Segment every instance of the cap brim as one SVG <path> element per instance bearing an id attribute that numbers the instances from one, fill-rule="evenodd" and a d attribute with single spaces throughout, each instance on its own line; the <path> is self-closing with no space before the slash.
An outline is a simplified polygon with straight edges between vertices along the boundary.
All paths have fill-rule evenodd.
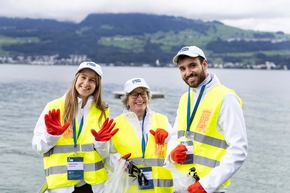
<path id="1" fill-rule="evenodd" d="M 125 93 L 131 93 L 134 89 L 139 88 L 145 88 L 149 90 L 150 90 L 150 88 L 143 85 L 142 86 L 138 86 L 130 87 L 127 91 L 126 89 Z"/>
<path id="2" fill-rule="evenodd" d="M 99 69 L 93 68 L 89 66 L 83 66 L 85 67 L 81 67 L 77 70 L 76 74 L 82 70 L 85 69 L 89 69 L 93 71 L 98 75 L 101 77 L 102 77 L 102 71 Z"/>
<path id="3" fill-rule="evenodd" d="M 172 60 L 174 64 L 177 64 L 177 61 L 180 55 L 185 55 L 191 57 L 196 57 L 200 56 L 197 54 L 193 54 L 195 55 L 191 54 L 181 53 L 182 54 L 178 54 L 172 59 L 174 60 Z"/>

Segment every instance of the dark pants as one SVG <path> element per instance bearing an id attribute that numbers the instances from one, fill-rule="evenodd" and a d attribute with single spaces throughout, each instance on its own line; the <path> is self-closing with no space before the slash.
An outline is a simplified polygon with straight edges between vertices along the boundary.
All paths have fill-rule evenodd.
<path id="1" fill-rule="evenodd" d="M 87 184 L 84 185 L 80 187 L 75 187 L 75 190 L 71 193 L 93 193 L 91 185 Z"/>

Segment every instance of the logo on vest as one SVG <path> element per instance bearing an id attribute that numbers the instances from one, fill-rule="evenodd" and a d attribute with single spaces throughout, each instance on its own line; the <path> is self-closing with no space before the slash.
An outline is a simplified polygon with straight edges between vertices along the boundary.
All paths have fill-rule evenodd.
<path id="1" fill-rule="evenodd" d="M 206 110 L 204 111 L 203 111 L 199 121 L 197 125 L 197 128 L 196 128 L 198 132 L 204 133 L 206 132 L 206 128 L 208 124 L 209 119 L 211 114 L 211 111 Z"/>

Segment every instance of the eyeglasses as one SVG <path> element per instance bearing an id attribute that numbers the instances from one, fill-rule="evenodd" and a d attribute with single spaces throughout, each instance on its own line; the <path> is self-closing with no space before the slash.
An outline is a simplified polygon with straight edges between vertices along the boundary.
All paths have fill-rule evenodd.
<path id="1" fill-rule="evenodd" d="M 129 94 L 133 99 L 137 99 L 139 96 L 139 94 L 142 98 L 146 98 L 147 97 L 147 93 L 145 90 L 144 92 L 136 93 L 138 92 L 133 92 Z"/>

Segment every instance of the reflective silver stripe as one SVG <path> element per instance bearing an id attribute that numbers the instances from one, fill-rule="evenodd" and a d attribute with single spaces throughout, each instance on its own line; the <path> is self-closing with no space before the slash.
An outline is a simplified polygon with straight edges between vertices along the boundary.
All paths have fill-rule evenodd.
<path id="1" fill-rule="evenodd" d="M 52 174 L 57 174 L 66 173 L 67 171 L 67 166 L 53 166 L 55 167 L 51 167 L 47 169 L 45 169 L 44 173 L 45 171 L 45 176 L 54 175 Z"/>
<path id="2" fill-rule="evenodd" d="M 194 163 L 206 166 L 213 168 L 219 165 L 220 163 L 219 161 L 207 158 L 200 156 L 198 156 L 194 155 Z"/>
<path id="3" fill-rule="evenodd" d="M 81 145 L 81 151 L 84 152 L 88 152 L 96 150 L 94 148 L 94 144 L 92 143 L 93 144 L 89 144 Z"/>
<path id="4" fill-rule="evenodd" d="M 186 162 L 183 164 L 198 164 L 206 166 L 213 168 L 219 165 L 220 163 L 221 162 L 208 158 L 204 157 L 191 154 L 187 154 L 186 157 Z"/>
<path id="5" fill-rule="evenodd" d="M 55 174 L 67 173 L 67 167 L 66 165 L 64 166 L 54 166 L 49 168 L 45 170 L 45 176 L 47 176 Z M 96 171 L 101 169 L 104 168 L 104 165 L 102 161 L 101 161 L 99 162 L 98 162 L 94 164 L 84 164 L 84 172 L 92 171 Z"/>
<path id="6" fill-rule="evenodd" d="M 164 166 L 164 159 L 154 158 L 150 158 L 152 159 L 144 159 L 144 165 L 147 166 Z"/>
<path id="7" fill-rule="evenodd" d="M 172 187 L 173 185 L 173 180 L 171 179 L 166 179 L 168 180 L 164 179 L 153 179 L 154 188 L 155 187 Z"/>
<path id="8" fill-rule="evenodd" d="M 229 146 L 226 143 L 226 141 L 204 135 L 195 132 L 189 131 L 187 133 L 186 131 L 186 136 L 190 138 L 193 138 L 195 141 L 220 148 L 226 149 Z M 178 133 L 178 138 L 183 137 L 185 135 L 185 131 L 183 130 L 179 130 Z"/>
<path id="9" fill-rule="evenodd" d="M 94 148 L 93 144 L 84 144 L 86 145 L 81 145 L 81 149 L 80 150 L 80 145 L 77 145 L 76 150 L 73 145 L 63 145 L 55 146 L 43 155 L 45 156 L 43 157 L 47 157 L 53 154 L 62 153 L 72 153 L 76 151 L 89 152 L 94 150 Z"/>
<path id="10" fill-rule="evenodd" d="M 201 134 L 195 133 L 195 137 L 194 138 L 196 141 L 204 143 L 210 145 L 220 148 L 226 149 L 228 146 L 224 140 L 222 140 L 215 138 L 207 136 Z"/>
<path id="11" fill-rule="evenodd" d="M 143 159 L 141 158 L 132 158 L 131 160 L 131 158 L 129 159 L 137 165 L 139 165 L 143 164 Z"/>
<path id="12" fill-rule="evenodd" d="M 164 166 L 164 158 L 160 159 L 161 158 L 149 158 L 145 159 L 139 158 L 131 158 L 133 159 L 129 159 L 137 165 L 138 165 L 144 164 L 144 166 L 151 166 L 149 167 L 156 166 Z"/>
<path id="13" fill-rule="evenodd" d="M 178 130 L 178 138 L 185 136 L 185 130 Z"/>
<path id="14" fill-rule="evenodd" d="M 85 164 L 84 166 L 84 170 L 85 172 L 90 171 L 96 171 L 101 169 L 104 168 L 104 163 L 101 161 L 100 161 L 96 163 Z"/>

